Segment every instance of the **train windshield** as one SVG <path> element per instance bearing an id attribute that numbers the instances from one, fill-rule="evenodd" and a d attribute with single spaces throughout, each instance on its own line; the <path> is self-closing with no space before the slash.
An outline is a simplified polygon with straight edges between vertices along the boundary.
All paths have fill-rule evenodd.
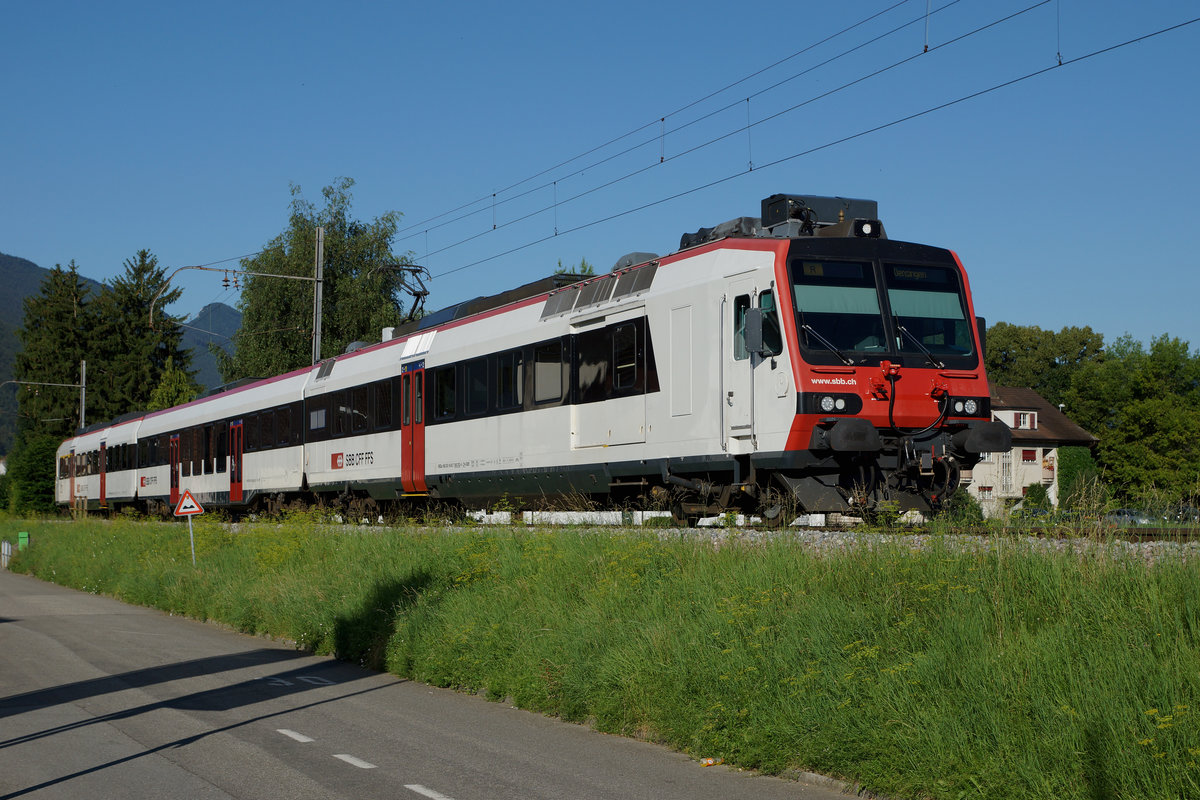
<path id="1" fill-rule="evenodd" d="M 888 301 L 897 329 L 897 344 L 900 352 L 917 354 L 926 351 L 937 355 L 960 356 L 970 355 L 973 348 L 972 327 L 968 320 L 965 302 L 956 270 L 945 267 L 919 265 L 885 264 L 884 269 Z"/>
<path id="2" fill-rule="evenodd" d="M 846 360 L 842 352 L 885 352 L 887 342 L 874 269 L 870 262 L 835 262 L 798 259 L 793 262 L 793 292 L 800 343 L 808 351 L 824 351 Z"/>
<path id="3" fill-rule="evenodd" d="M 971 366 L 975 361 L 972 327 L 959 274 L 953 267 L 888 262 L 820 260 L 802 257 L 791 260 L 791 274 L 798 341 L 808 361 L 820 364 L 851 364 L 870 360 L 906 356 L 958 367 Z"/>

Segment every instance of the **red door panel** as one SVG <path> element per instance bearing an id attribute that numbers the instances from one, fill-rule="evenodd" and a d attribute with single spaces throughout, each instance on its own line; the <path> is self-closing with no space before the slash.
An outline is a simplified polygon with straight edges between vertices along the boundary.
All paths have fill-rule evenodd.
<path id="1" fill-rule="evenodd" d="M 230 424 L 229 437 L 229 457 L 230 495 L 229 499 L 231 504 L 243 502 L 243 423 L 240 419 Z"/>
<path id="2" fill-rule="evenodd" d="M 99 458 L 99 504 L 101 508 L 106 507 L 106 454 L 107 450 L 106 445 L 103 441 L 100 445 Z"/>
<path id="3" fill-rule="evenodd" d="M 414 491 L 421 492 L 427 491 L 425 476 L 425 446 L 423 410 L 424 406 L 424 399 L 423 384 L 424 370 L 420 369 L 413 372 L 413 420 L 411 450 L 412 472 L 412 480 Z"/>
<path id="4" fill-rule="evenodd" d="M 403 492 L 413 492 L 412 473 L 413 468 L 412 459 L 412 373 L 406 373 L 401 376 L 400 384 L 401 410 L 401 478 Z"/>
<path id="5" fill-rule="evenodd" d="M 177 506 L 180 498 L 180 437 L 178 433 L 170 436 L 169 445 L 169 469 L 170 503 L 173 509 Z"/>
<path id="6" fill-rule="evenodd" d="M 402 456 L 401 480 L 403 491 L 413 493 L 422 493 L 427 491 L 425 476 L 424 409 L 424 376 L 423 361 L 413 365 L 407 365 L 401 377 L 401 392 L 402 404 L 401 422 L 402 438 L 401 442 Z"/>

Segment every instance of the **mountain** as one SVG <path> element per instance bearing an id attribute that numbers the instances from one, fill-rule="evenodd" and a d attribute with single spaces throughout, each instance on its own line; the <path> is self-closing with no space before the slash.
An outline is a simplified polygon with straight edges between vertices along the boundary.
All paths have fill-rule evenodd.
<path id="1" fill-rule="evenodd" d="M 213 303 L 206 306 L 194 317 L 184 323 L 183 347 L 192 351 L 192 369 L 196 371 L 195 379 L 206 390 L 222 384 L 215 357 L 208 350 L 209 343 L 216 344 L 227 352 L 231 350 L 233 334 L 240 328 L 242 314 L 224 303 Z"/>
<path id="2" fill-rule="evenodd" d="M 0 383 L 13 379 L 14 358 L 21 346 L 16 332 L 24 322 L 23 299 L 38 293 L 49 271 L 26 259 L 0 253 L 0 284 L 5 290 L 0 293 Z M 207 306 L 185 324 L 183 346 L 192 351 L 192 368 L 196 373 L 196 380 L 205 388 L 211 388 L 221 383 L 215 360 L 206 346 L 211 341 L 226 349 L 231 348 L 231 337 L 241 324 L 241 313 L 224 304 L 215 303 Z M 15 435 L 17 414 L 14 387 L 5 387 L 0 392 L 0 456 L 8 453 Z M 82 278 L 94 295 L 99 293 L 103 285 L 88 278 Z"/>
<path id="3" fill-rule="evenodd" d="M 49 271 L 26 259 L 0 253 L 0 284 L 7 290 L 0 294 L 0 323 L 6 328 L 15 330 L 22 324 L 24 312 L 23 305 L 24 298 L 30 295 L 37 294 L 46 275 Z M 102 288 L 102 284 L 81 275 L 82 280 L 94 295 Z M 3 379 L 10 379 L 10 375 Z"/>

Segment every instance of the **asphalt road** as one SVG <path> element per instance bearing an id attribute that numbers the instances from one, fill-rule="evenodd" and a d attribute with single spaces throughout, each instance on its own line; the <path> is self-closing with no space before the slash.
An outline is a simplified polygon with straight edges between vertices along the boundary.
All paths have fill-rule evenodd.
<path id="1" fill-rule="evenodd" d="M 540 798 L 727 800 L 734 798 L 834 800 L 848 797 L 835 789 L 743 773 L 722 766 L 708 767 L 661 747 L 613 736 L 484 700 L 378 674 L 326 658 L 304 655 L 275 643 L 0 571 L 0 800 L 8 798 L 303 798 L 385 798 L 407 800 L 536 800 Z"/>

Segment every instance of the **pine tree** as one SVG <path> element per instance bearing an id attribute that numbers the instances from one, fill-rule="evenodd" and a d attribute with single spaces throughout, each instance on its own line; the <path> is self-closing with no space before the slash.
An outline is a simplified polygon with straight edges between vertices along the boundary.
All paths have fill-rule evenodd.
<path id="1" fill-rule="evenodd" d="M 165 281 L 165 271 L 158 266 L 157 258 L 148 250 L 142 249 L 124 263 L 125 272 L 102 290 L 93 307 L 96 323 L 93 352 L 89 360 L 89 404 L 93 406 L 92 417 L 96 419 L 112 419 L 123 414 L 148 409 L 153 391 L 162 380 L 170 361 L 175 369 L 187 372 L 192 355 L 181 346 L 183 333 L 179 320 L 165 313 L 165 308 L 180 297 L 182 290 L 174 289 L 153 300 Z M 154 320 L 152 329 L 149 314 L 154 301 Z"/>
<path id="2" fill-rule="evenodd" d="M 73 260 L 66 269 L 56 264 L 43 282 L 39 294 L 24 299 L 24 322 L 17 334 L 23 347 L 14 360 L 15 380 L 36 383 L 75 384 L 80 383 L 80 363 L 87 357 L 87 346 L 94 329 L 94 321 L 87 289 Z M 65 439 L 75 429 L 79 420 L 79 390 L 73 388 L 23 385 L 18 390 L 19 432 L 30 431 L 46 433 Z"/>
<path id="3" fill-rule="evenodd" d="M 168 356 L 166 367 L 158 384 L 154 389 L 146 410 L 158 410 L 187 403 L 194 399 L 199 392 L 200 387 L 188 372 L 175 366 L 173 357 Z"/>
<path id="4" fill-rule="evenodd" d="M 396 294 L 404 287 L 404 273 L 391 268 L 409 261 L 390 252 L 400 217 L 399 212 L 388 212 L 368 224 L 350 218 L 352 179 L 343 178 L 324 188 L 325 208 L 319 211 L 302 197 L 299 187 L 293 186 L 289 227 L 254 257 L 242 261 L 243 270 L 271 275 L 314 276 L 315 228 L 325 228 L 324 243 L 322 322 L 322 356 L 340 354 L 351 341 L 377 341 L 382 328 L 399 324 L 402 310 Z M 246 377 L 267 377 L 311 364 L 312 348 L 314 287 L 312 282 L 265 276 L 246 276 L 239 307 L 243 315 L 241 328 L 234 338 L 235 351 L 231 357 L 214 350 L 224 380 L 230 381 Z"/>
<path id="5" fill-rule="evenodd" d="M 56 465 L 54 454 L 58 444 L 72 433 L 79 421 L 79 389 L 68 386 L 51 386 L 43 384 L 79 384 L 81 364 L 94 326 L 87 289 L 73 261 L 65 269 L 56 264 L 44 280 L 39 293 L 24 299 L 24 321 L 17 335 L 23 345 L 14 362 L 14 378 L 25 383 L 19 386 L 17 397 L 19 411 L 17 435 L 9 461 L 9 487 L 13 510 L 20 512 L 45 512 L 53 508 L 53 493 Z"/>

